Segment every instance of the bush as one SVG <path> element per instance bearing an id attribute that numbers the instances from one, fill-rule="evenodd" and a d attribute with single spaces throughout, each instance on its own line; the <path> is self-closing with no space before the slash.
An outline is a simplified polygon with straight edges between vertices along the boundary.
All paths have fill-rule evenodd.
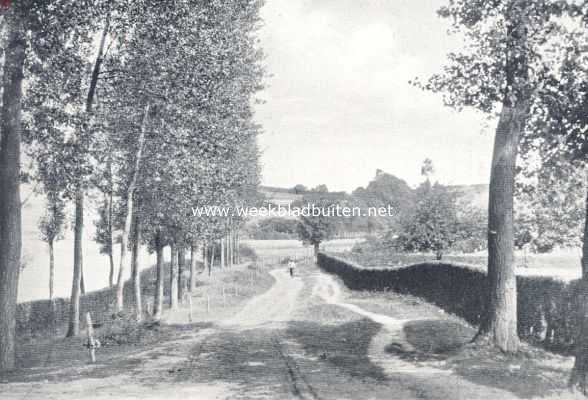
<path id="1" fill-rule="evenodd" d="M 445 263 L 423 263 L 395 269 L 372 269 L 329 255 L 319 253 L 318 262 L 320 268 L 341 278 L 347 287 L 353 290 L 391 290 L 416 296 L 464 319 L 473 325 L 479 325 L 486 309 L 487 286 L 485 273 L 468 267 Z M 567 283 L 547 277 L 518 276 L 517 280 L 518 300 L 518 333 L 521 338 L 534 343 L 542 342 L 546 347 L 559 352 L 567 353 L 573 348 L 574 337 L 578 324 L 578 300 L 579 280 Z"/>

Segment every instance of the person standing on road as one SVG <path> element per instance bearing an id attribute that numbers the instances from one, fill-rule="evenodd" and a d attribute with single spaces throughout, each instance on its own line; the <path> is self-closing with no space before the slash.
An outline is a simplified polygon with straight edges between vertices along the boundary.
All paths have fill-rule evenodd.
<path id="1" fill-rule="evenodd" d="M 288 264 L 289 272 L 290 272 L 290 276 L 293 277 L 294 275 L 294 270 L 296 266 L 295 260 L 291 258 Z"/>

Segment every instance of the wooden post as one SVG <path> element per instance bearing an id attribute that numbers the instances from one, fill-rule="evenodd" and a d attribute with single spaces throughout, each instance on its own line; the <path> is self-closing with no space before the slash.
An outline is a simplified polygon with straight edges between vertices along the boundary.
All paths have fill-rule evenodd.
<path id="1" fill-rule="evenodd" d="M 96 343 L 93 336 L 93 326 L 92 322 L 91 315 L 88 311 L 86 314 L 86 322 L 87 328 L 86 326 L 87 334 L 87 345 L 89 352 L 91 363 L 95 363 L 96 361 L 95 353 L 96 347 Z"/>
<path id="2" fill-rule="evenodd" d="M 207 313 L 210 313 L 210 297 L 208 291 L 207 294 Z"/>

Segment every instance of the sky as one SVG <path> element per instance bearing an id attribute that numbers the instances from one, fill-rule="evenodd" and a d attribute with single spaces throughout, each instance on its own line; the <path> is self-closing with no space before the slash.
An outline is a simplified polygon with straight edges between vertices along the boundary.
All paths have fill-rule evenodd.
<path id="1" fill-rule="evenodd" d="M 266 54 L 267 88 L 258 96 L 265 101 L 256 108 L 256 119 L 265 129 L 258 142 L 262 153 L 262 184 L 289 188 L 300 183 L 310 187 L 325 183 L 331 190 L 351 191 L 360 186 L 366 186 L 379 168 L 403 179 L 415 186 L 421 181 L 420 168 L 425 157 L 432 158 L 435 168 L 437 181 L 448 184 L 473 184 L 489 182 L 494 125 L 482 115 L 472 110 L 457 112 L 443 106 L 441 95 L 425 92 L 410 85 L 409 81 L 418 76 L 422 80 L 441 69 L 449 51 L 459 49 L 460 39 L 447 35 L 448 22 L 437 17 L 436 10 L 446 2 L 439 0 L 267 0 L 261 13 L 265 23 L 259 33 L 260 43 Z"/>

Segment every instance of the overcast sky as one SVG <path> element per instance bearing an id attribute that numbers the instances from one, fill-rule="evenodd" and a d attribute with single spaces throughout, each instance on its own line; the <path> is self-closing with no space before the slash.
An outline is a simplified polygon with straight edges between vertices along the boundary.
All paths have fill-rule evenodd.
<path id="1" fill-rule="evenodd" d="M 432 158 L 437 171 L 436 179 L 444 183 L 467 184 L 488 182 L 494 127 L 489 127 L 482 116 L 472 111 L 458 113 L 443 106 L 440 95 L 423 92 L 409 85 L 408 81 L 416 77 L 424 78 L 441 69 L 447 52 L 459 46 L 458 39 L 446 35 L 447 22 L 437 17 L 436 10 L 445 2 L 437 0 L 267 0 L 262 12 L 265 24 L 260 33 L 261 44 L 267 54 L 268 88 L 260 95 L 267 102 L 257 108 L 257 119 L 266 129 L 259 142 L 262 152 L 263 184 L 287 187 L 300 183 L 313 187 L 324 182 L 332 190 L 352 190 L 359 186 L 365 186 L 374 176 L 377 168 L 406 179 L 412 186 L 421 181 L 420 167 L 425 157 Z"/>

